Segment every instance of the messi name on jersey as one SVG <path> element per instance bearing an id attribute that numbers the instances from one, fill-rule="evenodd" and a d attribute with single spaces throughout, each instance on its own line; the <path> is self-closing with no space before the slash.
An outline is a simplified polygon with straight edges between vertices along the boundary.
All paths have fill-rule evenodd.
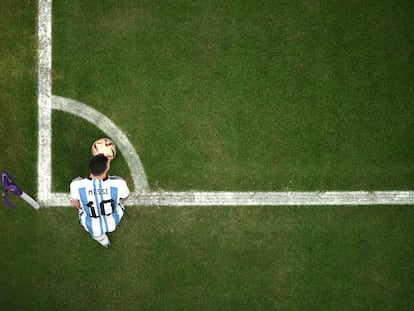
<path id="1" fill-rule="evenodd" d="M 88 195 L 104 195 L 109 194 L 109 192 L 107 188 L 101 189 L 97 188 L 99 189 L 89 189 L 88 191 Z"/>

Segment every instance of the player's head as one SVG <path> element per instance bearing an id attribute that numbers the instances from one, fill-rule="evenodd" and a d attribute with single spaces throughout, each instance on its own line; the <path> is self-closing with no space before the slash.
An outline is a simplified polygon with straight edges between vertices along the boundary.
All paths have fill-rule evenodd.
<path id="1" fill-rule="evenodd" d="M 109 168 L 109 162 L 107 157 L 103 156 L 99 155 L 101 156 L 95 156 L 90 160 L 89 165 L 89 169 L 91 174 L 95 176 L 99 176 L 105 173 Z"/>

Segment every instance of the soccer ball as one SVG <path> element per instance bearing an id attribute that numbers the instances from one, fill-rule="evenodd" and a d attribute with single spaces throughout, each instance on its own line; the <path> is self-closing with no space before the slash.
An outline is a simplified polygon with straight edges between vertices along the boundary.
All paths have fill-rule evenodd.
<path id="1" fill-rule="evenodd" d="M 100 138 L 93 143 L 91 150 L 92 155 L 94 156 L 101 155 L 107 157 L 112 160 L 112 159 L 116 157 L 116 146 L 112 140 L 108 138 Z"/>

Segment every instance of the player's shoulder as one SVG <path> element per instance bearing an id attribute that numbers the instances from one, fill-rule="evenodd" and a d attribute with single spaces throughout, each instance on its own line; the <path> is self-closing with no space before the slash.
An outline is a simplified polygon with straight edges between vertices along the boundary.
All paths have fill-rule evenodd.
<path id="1" fill-rule="evenodd" d="M 87 182 L 88 180 L 87 178 L 77 177 L 73 179 L 70 184 L 72 188 L 73 187 L 80 187 L 84 186 Z"/>
<path id="2" fill-rule="evenodd" d="M 85 178 L 83 178 L 79 176 L 80 177 L 77 177 L 73 179 L 72 178 L 72 183 L 75 182 L 81 181 Z"/>
<path id="3" fill-rule="evenodd" d="M 115 176 L 108 176 L 107 181 L 110 184 L 117 187 L 127 188 L 128 187 L 126 182 L 122 177 L 114 175 Z"/>
<path id="4" fill-rule="evenodd" d="M 124 179 L 122 177 L 115 175 L 111 176 L 108 176 L 108 180 L 115 181 L 119 180 L 120 181 L 124 181 Z"/>

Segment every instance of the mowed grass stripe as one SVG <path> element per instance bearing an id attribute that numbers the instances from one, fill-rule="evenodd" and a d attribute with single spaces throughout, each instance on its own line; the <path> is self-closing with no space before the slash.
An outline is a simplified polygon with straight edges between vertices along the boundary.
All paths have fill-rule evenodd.
<path id="1" fill-rule="evenodd" d="M 413 129 L 410 125 L 413 114 L 412 90 L 407 83 L 413 72 L 409 56 L 409 34 L 412 29 L 405 8 L 389 3 L 375 6 L 347 4 L 336 9 L 335 4 L 310 5 L 299 2 L 259 2 L 255 3 L 210 1 L 206 4 L 188 1 L 168 4 L 156 1 L 135 3 L 106 3 L 97 15 L 92 1 L 81 8 L 78 3 L 56 4 L 54 35 L 55 66 L 54 87 L 56 94 L 81 101 L 104 113 L 125 131 L 142 159 L 151 188 L 172 191 L 272 191 L 411 190 L 413 177 Z M 72 166 L 68 179 L 82 169 L 79 157 Z M 87 134 L 81 144 L 89 145 Z M 395 46 L 401 46 L 397 54 L 393 53 Z M 55 132 L 65 131 L 57 126 Z"/>

